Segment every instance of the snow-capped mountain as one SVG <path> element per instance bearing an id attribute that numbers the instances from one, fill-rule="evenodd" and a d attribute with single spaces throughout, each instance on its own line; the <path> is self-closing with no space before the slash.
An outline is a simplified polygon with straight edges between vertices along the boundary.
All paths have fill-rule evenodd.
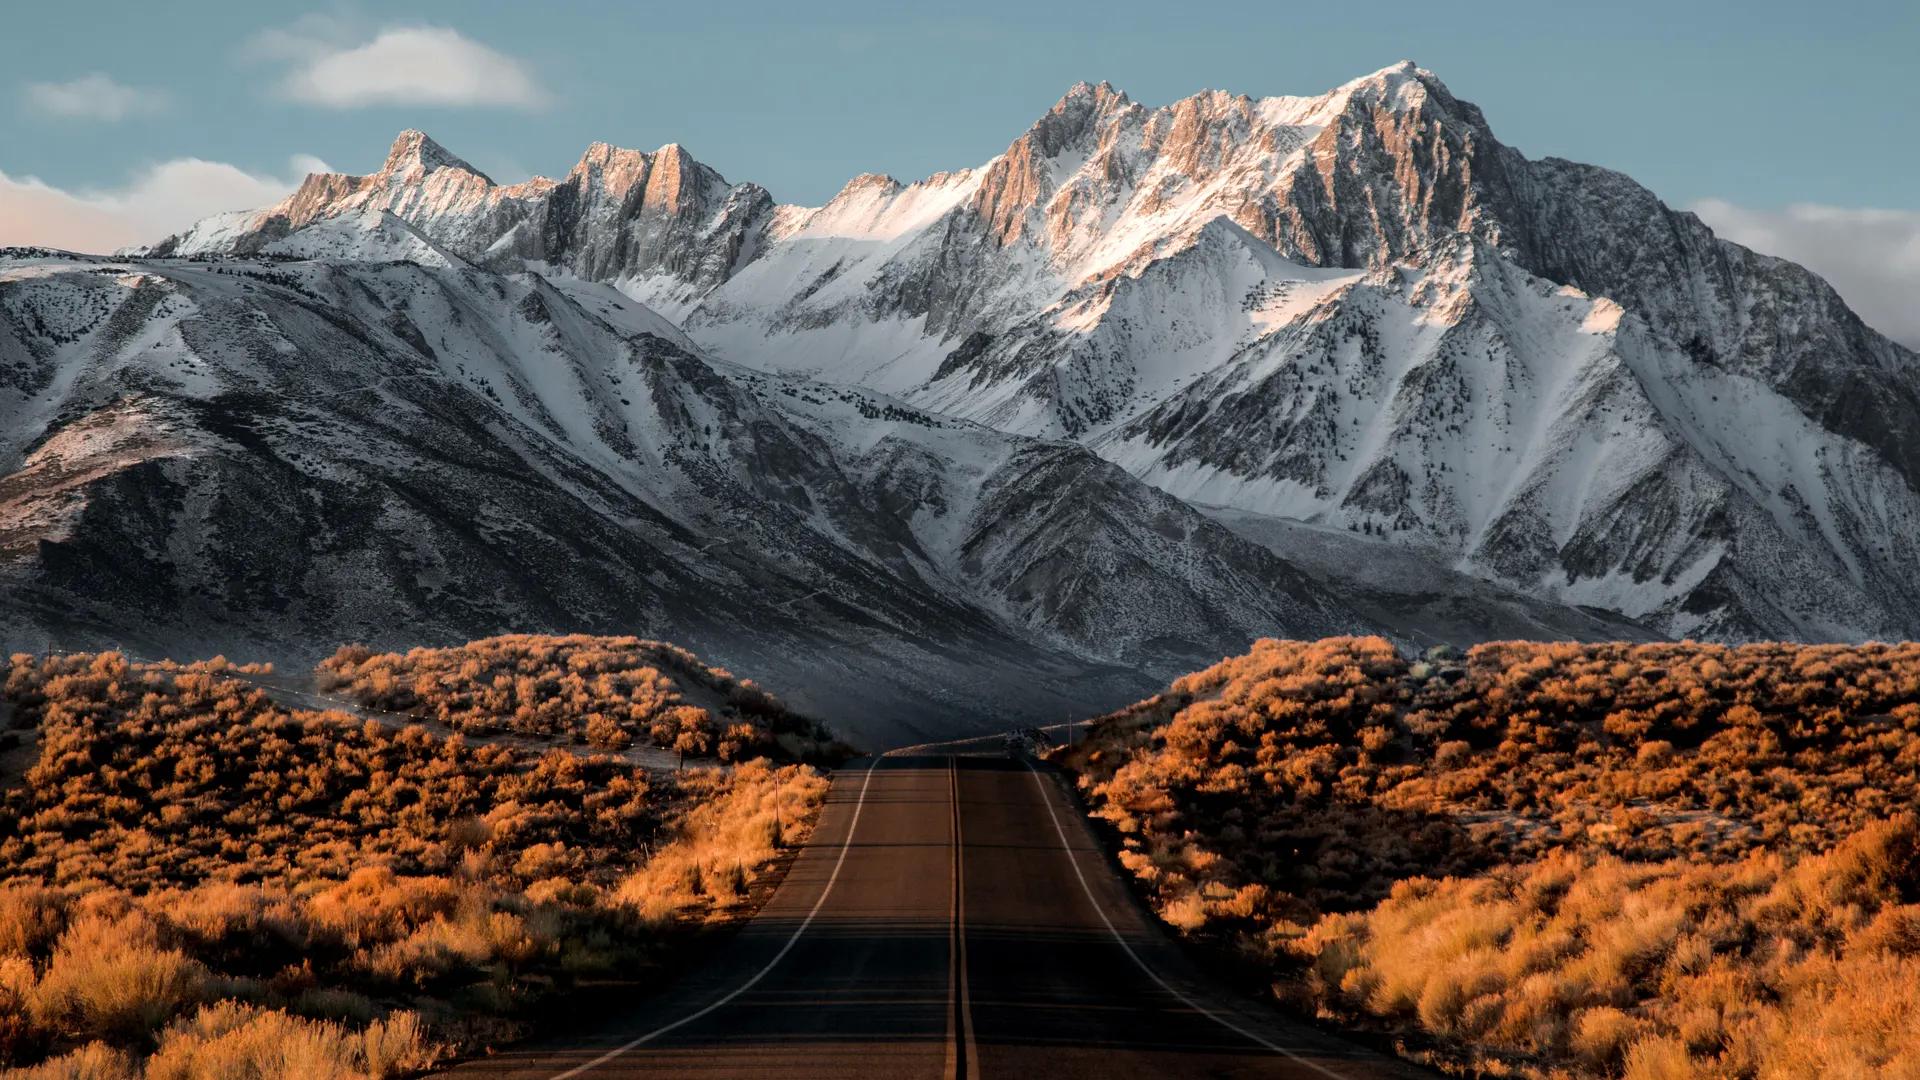
<path id="1" fill-rule="evenodd" d="M 416 132 L 403 135 L 379 174 L 315 177 L 278 208 L 219 218 L 154 248 L 156 254 L 256 251 L 325 222 L 386 211 L 417 231 L 420 244 L 481 265 L 605 282 L 661 313 L 711 354 L 751 368 L 883 391 L 926 410 L 1018 434 L 1075 440 L 1162 489 L 1198 504 L 1386 539 L 1416 557 L 1545 599 L 1624 613 L 1666 633 L 1725 638 L 1909 636 L 1919 632 L 1920 358 L 1868 329 L 1820 279 L 1798 266 L 1732 245 L 1621 174 L 1557 159 L 1531 160 L 1496 139 L 1479 108 L 1455 98 L 1433 74 L 1404 62 L 1315 97 L 1252 99 L 1212 91 L 1152 109 L 1105 85 L 1078 85 L 992 162 L 908 184 L 867 174 L 817 209 L 777 205 L 755 184 L 730 185 L 674 145 L 649 154 L 594 146 L 565 179 L 499 187 Z"/>
<path id="2" fill-rule="evenodd" d="M 741 259 L 750 257 L 772 199 L 756 185 L 730 186 L 716 173 L 673 144 L 649 154 L 595 143 L 562 181 L 541 178 L 502 187 L 416 130 L 398 136 L 381 170 L 371 175 L 314 174 L 283 204 L 261 211 L 222 214 L 147 250 L 152 256 L 268 252 L 274 243 L 318 223 L 384 211 L 416 227 L 429 241 L 474 263 L 504 270 L 550 264 L 595 281 L 644 277 L 679 281 L 698 291 L 728 279 Z"/>
<path id="3" fill-rule="evenodd" d="M 1273 554 L 1072 443 L 1037 441 L 925 412 L 858 388 L 824 386 L 710 361 L 671 323 L 603 284 L 477 269 L 444 252 L 388 210 L 368 207 L 273 240 L 279 259 L 121 260 L 19 251 L 0 254 L 0 624 L 11 646 L 127 644 L 155 654 L 225 651 L 305 660 L 350 639 L 401 646 L 513 630 L 604 630 L 672 637 L 760 676 L 878 745 L 1127 700 L 1150 672 L 1174 671 L 1264 633 L 1325 634 L 1366 620 Z M 406 260 L 362 259 L 378 243 L 392 243 Z"/>

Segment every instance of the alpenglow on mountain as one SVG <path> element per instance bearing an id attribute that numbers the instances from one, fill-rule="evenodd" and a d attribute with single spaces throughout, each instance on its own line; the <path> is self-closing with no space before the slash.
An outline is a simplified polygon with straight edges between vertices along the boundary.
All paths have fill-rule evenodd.
<path id="1" fill-rule="evenodd" d="M 221 215 L 123 259 L 12 252 L 0 273 L 0 413 L 8 418 L 0 544 L 17 626 L 107 634 L 133 605 L 145 632 L 264 642 L 287 620 L 316 642 L 384 633 L 403 640 L 502 629 L 625 629 L 676 636 L 706 653 L 806 675 L 866 649 L 875 677 L 908 700 L 957 701 L 990 670 L 1069 672 L 1120 692 L 1268 636 L 1375 630 L 1409 642 L 1499 636 L 1855 639 L 1920 633 L 1920 358 L 1871 330 L 1813 273 L 1726 242 L 1619 173 L 1510 149 L 1432 74 L 1404 62 L 1315 97 L 1253 99 L 1211 91 L 1153 109 L 1104 84 L 1076 86 L 991 162 L 909 183 L 863 174 L 821 208 L 780 205 L 759 185 L 729 182 L 674 144 L 649 153 L 594 144 L 564 177 L 500 186 L 420 132 L 403 132 L 377 173 L 314 175 L 278 206 Z M 93 583 L 137 558 L 141 589 Z"/>

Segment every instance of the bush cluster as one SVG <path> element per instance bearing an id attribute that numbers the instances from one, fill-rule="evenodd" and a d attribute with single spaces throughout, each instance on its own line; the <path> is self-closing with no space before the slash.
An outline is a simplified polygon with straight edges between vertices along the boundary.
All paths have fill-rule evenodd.
<path id="1" fill-rule="evenodd" d="M 740 910 L 752 880 L 779 847 L 802 838 L 827 786 L 812 768 L 754 760 L 730 769 L 653 776 L 606 755 L 555 749 L 538 754 L 328 713 L 284 710 L 223 661 L 144 665 L 112 653 L 12 661 L 5 689 L 20 722 L 38 728 L 40 756 L 19 785 L 0 795 L 0 1063 L 47 1076 L 391 1076 L 519 1035 L 536 1010 L 583 979 L 632 978 L 684 937 L 692 924 Z"/>
<path id="2" fill-rule="evenodd" d="M 1499 643 L 1409 662 L 1378 638 L 1258 643 L 1251 652 L 1176 681 L 1165 694 L 1103 719 L 1069 757 L 1095 813 L 1117 832 L 1121 858 L 1169 924 L 1267 965 L 1284 997 L 1327 1016 L 1396 1030 L 1445 1064 L 1534 1076 L 1749 1077 L 1903 1075 L 1920 1057 L 1920 889 L 1920 646 L 1750 646 Z"/>
<path id="3" fill-rule="evenodd" d="M 479 640 L 460 647 L 377 654 L 362 646 L 346 646 L 318 667 L 321 689 L 344 693 L 364 707 L 420 715 L 476 735 L 510 732 L 523 735 L 564 737 L 614 751 L 639 741 L 694 757 L 717 757 L 725 763 L 763 755 L 811 761 L 831 759 L 839 749 L 818 723 L 792 713 L 768 692 L 671 644 L 629 637 L 511 635 Z"/>

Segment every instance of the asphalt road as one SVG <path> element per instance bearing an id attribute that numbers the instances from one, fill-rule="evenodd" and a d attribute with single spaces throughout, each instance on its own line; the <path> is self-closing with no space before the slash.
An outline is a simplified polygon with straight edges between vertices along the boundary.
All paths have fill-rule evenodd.
<path id="1" fill-rule="evenodd" d="M 837 772 L 820 824 L 766 908 L 695 974 L 634 1003 L 615 1025 L 467 1063 L 454 1075 L 493 1078 L 744 1077 L 769 1078 L 1169 1077 L 1360 1078 L 1430 1076 L 1396 1060 L 1353 1046 L 1210 984 L 1137 905 L 1109 868 L 1055 771 L 1014 757 L 928 756 L 870 758 Z"/>

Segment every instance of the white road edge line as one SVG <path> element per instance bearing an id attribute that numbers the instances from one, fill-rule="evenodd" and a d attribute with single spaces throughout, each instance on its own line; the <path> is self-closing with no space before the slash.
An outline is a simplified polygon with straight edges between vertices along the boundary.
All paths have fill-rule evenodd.
<path id="1" fill-rule="evenodd" d="M 949 1024 L 952 1029 L 946 1073 L 951 1080 L 978 1080 L 980 1073 L 968 982 L 964 893 L 964 840 L 956 756 L 949 755 L 952 842 L 954 848 L 952 909 L 950 927 L 950 985 Z M 964 1057 L 964 1069 L 956 1068 L 956 1058 Z"/>
<path id="2" fill-rule="evenodd" d="M 949 757 L 950 798 L 950 828 L 954 854 L 950 892 L 950 908 L 948 928 L 949 960 L 949 977 L 946 1021 L 947 1025 L 943 1080 L 961 1080 L 959 1064 L 963 1050 L 959 1009 L 959 984 L 961 968 L 957 932 L 959 916 L 960 884 L 958 855 L 960 840 L 958 833 L 957 797 L 953 760 Z"/>
<path id="3" fill-rule="evenodd" d="M 1068 839 L 1041 774 L 1024 755 L 1022 760 L 1032 777 L 1051 818 L 1062 847 L 1090 904 L 1117 943 L 1141 970 L 1163 989 L 1188 1007 L 1206 1016 L 1222 1026 L 1271 1051 L 1282 1055 L 1333 1080 L 1351 1080 L 1344 1075 L 1251 1031 L 1200 1003 L 1173 986 L 1144 961 L 1120 933 L 1095 896 Z"/>
<path id="4" fill-rule="evenodd" d="M 867 768 L 841 850 L 819 898 L 783 946 L 767 964 L 738 987 L 697 1011 L 627 1042 L 583 1064 L 554 1075 L 550 1080 L 569 1080 L 604 1065 L 658 1037 L 699 1019 L 723 1007 L 753 987 L 774 969 L 793 947 L 808 928 L 831 894 L 851 847 L 869 785 L 880 758 L 875 755 Z"/>

